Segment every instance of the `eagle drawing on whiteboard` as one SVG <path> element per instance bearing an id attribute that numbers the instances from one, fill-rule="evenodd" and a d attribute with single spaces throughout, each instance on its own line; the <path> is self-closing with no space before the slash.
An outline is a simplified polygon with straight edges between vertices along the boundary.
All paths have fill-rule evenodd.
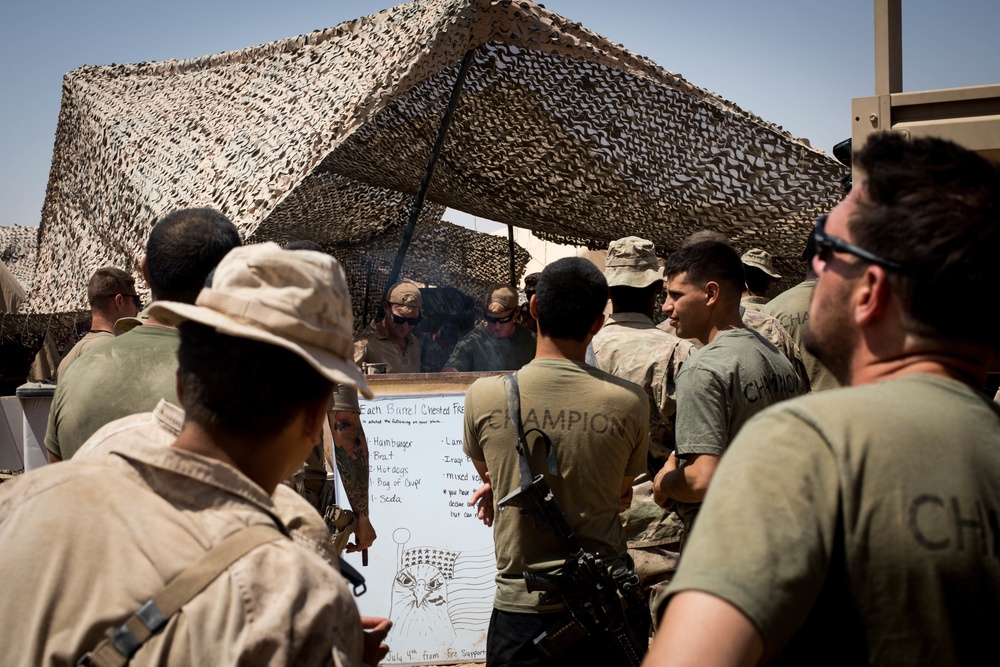
<path id="1" fill-rule="evenodd" d="M 457 635 L 449 612 L 449 598 L 448 583 L 453 577 L 458 552 L 430 547 L 420 547 L 405 550 L 393 583 L 391 607 L 391 617 L 393 621 L 392 639 L 404 646 L 423 644 L 429 640 L 449 647 Z"/>

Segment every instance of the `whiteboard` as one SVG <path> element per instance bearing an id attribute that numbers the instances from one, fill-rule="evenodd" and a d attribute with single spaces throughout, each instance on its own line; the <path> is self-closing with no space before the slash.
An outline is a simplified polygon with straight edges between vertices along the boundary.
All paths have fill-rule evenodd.
<path id="1" fill-rule="evenodd" d="M 435 394 L 391 395 L 361 401 L 361 418 L 369 448 L 370 477 L 369 481 L 370 517 L 378 537 L 369 552 L 369 565 L 363 568 L 360 553 L 344 554 L 344 558 L 366 577 L 367 592 L 356 600 L 362 615 L 388 617 L 395 623 L 386 640 L 391 650 L 382 664 L 413 665 L 485 661 L 486 636 L 494 598 L 496 569 L 492 532 L 477 519 L 475 509 L 467 504 L 471 495 L 481 484 L 471 460 L 462 452 L 464 392 Z M 338 474 L 338 498 L 345 498 Z"/>

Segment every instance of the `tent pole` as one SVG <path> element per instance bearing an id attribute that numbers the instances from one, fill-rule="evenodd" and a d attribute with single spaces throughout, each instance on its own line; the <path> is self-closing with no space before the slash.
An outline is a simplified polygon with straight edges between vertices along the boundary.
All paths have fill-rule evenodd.
<path id="1" fill-rule="evenodd" d="M 463 58 L 460 69 L 452 89 L 447 108 L 439 129 L 436 140 L 429 158 L 416 196 L 411 207 L 409 219 L 383 293 L 383 302 L 387 296 L 389 288 L 398 280 L 407 249 L 410 243 L 417 220 L 422 210 L 424 200 L 430 184 L 437 159 L 442 150 L 446 134 L 458 102 L 463 85 L 473 57 L 474 51 L 470 49 Z"/>
<path id="2" fill-rule="evenodd" d="M 515 248 L 513 226 L 508 222 L 508 246 L 509 268 L 509 273 L 510 277 L 509 284 L 516 288 L 517 282 L 515 256 Z"/>

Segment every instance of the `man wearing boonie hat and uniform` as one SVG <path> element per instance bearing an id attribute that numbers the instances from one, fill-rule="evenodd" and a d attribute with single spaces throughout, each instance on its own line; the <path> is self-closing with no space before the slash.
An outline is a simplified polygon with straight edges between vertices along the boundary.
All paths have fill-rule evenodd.
<path id="1" fill-rule="evenodd" d="M 648 398 L 650 410 L 650 440 L 647 470 L 634 479 L 632 506 L 622 514 L 628 538 L 629 552 L 635 561 L 636 571 L 646 589 L 656 584 L 666 585 L 676 568 L 684 525 L 674 511 L 660 508 L 652 501 L 653 479 L 674 449 L 674 424 L 676 409 L 676 372 L 695 347 L 692 343 L 656 327 L 652 320 L 656 299 L 662 290 L 663 276 L 651 241 L 630 235 L 609 243 L 604 275 L 610 288 L 612 312 L 602 329 L 594 336 L 587 360 L 598 368 L 642 387 Z"/>
<path id="2" fill-rule="evenodd" d="M 144 664 L 361 664 L 363 658 L 373 664 L 384 655 L 388 620 L 366 619 L 367 634 L 344 579 L 316 551 L 287 536 L 297 528 L 285 523 L 275 499 L 280 482 L 298 469 L 320 435 L 334 384 L 349 385 L 370 398 L 371 392 L 352 360 L 350 299 L 343 270 L 332 256 L 310 251 L 282 251 L 275 243 L 236 248 L 220 262 L 210 287 L 203 289 L 194 304 L 158 300 L 150 309 L 151 317 L 179 328 L 177 392 L 185 409 L 184 415 L 164 401 L 153 412 L 129 416 L 101 427 L 73 461 L 45 467 L 0 486 L 0 584 L 7 602 L 0 614 L 0 646 L 26 664 L 72 664 L 84 654 L 113 658 L 120 664 L 133 655 Z M 201 588 L 184 586 L 184 596 L 163 595 L 165 585 L 193 575 L 192 564 L 206 560 L 213 565 Z M 164 446 L 165 432 L 178 431 L 170 446 Z"/>
<path id="3" fill-rule="evenodd" d="M 517 291 L 511 285 L 498 283 L 490 286 L 484 296 L 484 325 L 474 329 L 457 343 L 443 371 L 476 372 L 518 370 L 535 357 L 536 336 L 517 322 L 519 307 Z"/>
<path id="4" fill-rule="evenodd" d="M 746 284 L 740 304 L 745 308 L 759 309 L 770 300 L 766 295 L 773 282 L 783 277 L 774 269 L 771 254 L 761 248 L 752 248 L 743 254 L 741 258 L 746 278 Z"/>
<path id="5" fill-rule="evenodd" d="M 421 311 L 422 303 L 419 286 L 410 281 L 403 281 L 394 284 L 388 291 L 383 307 L 383 318 L 373 324 L 354 339 L 354 361 L 364 369 L 364 364 L 385 363 L 387 373 L 415 373 L 426 372 L 422 359 L 423 340 L 414 333 L 422 317 Z"/>

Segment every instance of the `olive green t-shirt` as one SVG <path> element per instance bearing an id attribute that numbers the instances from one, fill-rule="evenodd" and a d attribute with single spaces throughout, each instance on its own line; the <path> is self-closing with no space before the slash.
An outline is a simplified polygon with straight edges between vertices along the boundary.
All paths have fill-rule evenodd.
<path id="1" fill-rule="evenodd" d="M 703 590 L 730 602 L 749 618 L 764 637 L 767 660 L 780 656 L 785 664 L 952 665 L 991 662 L 997 656 L 996 636 L 1000 615 L 1000 408 L 962 383 L 928 375 L 912 375 L 876 384 L 817 393 L 776 406 L 748 422 L 720 463 L 668 595 L 685 590 Z"/>
<path id="2" fill-rule="evenodd" d="M 761 308 L 764 312 L 776 318 L 792 337 L 800 350 L 806 370 L 809 376 L 811 391 L 817 391 L 836 388 L 841 385 L 829 370 L 813 355 L 805 349 L 803 335 L 808 324 L 811 295 L 817 281 L 813 279 L 804 281 L 783 292 Z"/>
<path id="3" fill-rule="evenodd" d="M 544 475 L 582 549 L 599 554 L 609 565 L 626 554 L 625 534 L 619 516 L 619 497 L 624 476 L 633 477 L 646 469 L 649 416 L 648 400 L 640 387 L 580 362 L 537 358 L 518 372 L 521 402 L 521 417 L 525 430 L 540 428 L 550 437 L 557 456 L 559 476 Z M 550 572 L 564 563 L 570 552 L 549 532 L 541 534 L 529 519 L 514 509 L 495 513 L 494 534 L 498 573 L 495 607 L 503 611 L 527 613 L 562 609 L 561 602 L 542 603 L 539 593 L 527 593 L 522 572 Z M 474 460 L 485 461 L 493 484 L 494 505 L 520 485 L 519 457 L 515 449 L 516 432 L 508 414 L 504 375 L 477 380 L 467 392 L 465 401 L 464 452 Z M 537 433 L 528 435 L 532 474 L 547 473 L 545 447 Z"/>
<path id="4" fill-rule="evenodd" d="M 99 346 L 77 359 L 59 380 L 54 395 L 45 437 L 45 446 L 63 459 L 69 459 L 90 436 L 108 422 L 133 414 L 152 411 L 161 398 L 179 405 L 175 389 L 179 333 L 176 329 L 153 325 L 145 325 L 133 329 Z"/>
<path id="5" fill-rule="evenodd" d="M 720 332 L 707 346 L 693 352 L 682 365 L 677 380 L 676 450 L 679 459 L 695 454 L 710 454 L 721 457 L 742 426 L 752 417 L 777 402 L 799 395 L 800 389 L 798 377 L 788 359 L 757 332 L 745 328 Z M 701 503 L 676 503 L 676 509 L 687 525 L 691 525 Z"/>
<path id="6" fill-rule="evenodd" d="M 482 326 L 474 328 L 471 332 L 458 341 L 446 365 L 463 372 L 511 371 L 519 369 L 532 360 L 535 354 L 536 342 L 535 334 L 520 325 L 516 325 L 514 331 L 509 337 L 499 339 L 494 337 Z"/>

